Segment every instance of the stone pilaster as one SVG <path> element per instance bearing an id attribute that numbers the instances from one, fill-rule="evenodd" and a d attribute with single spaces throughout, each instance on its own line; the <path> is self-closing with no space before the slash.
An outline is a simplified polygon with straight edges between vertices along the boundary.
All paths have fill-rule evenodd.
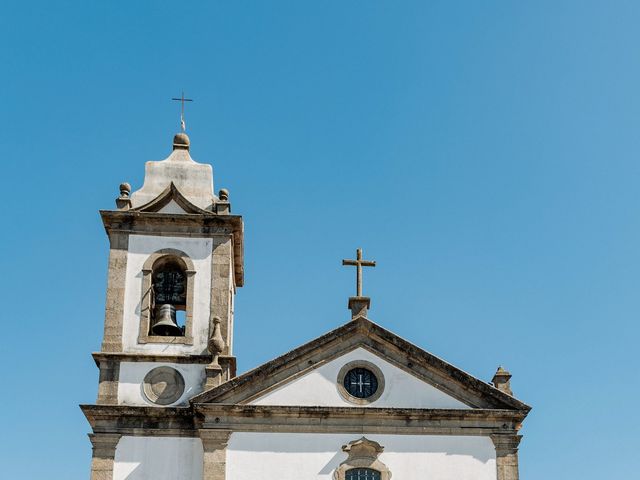
<path id="1" fill-rule="evenodd" d="M 128 234 L 112 232 L 109 235 L 110 243 L 110 247 L 105 315 L 104 335 L 102 346 L 102 351 L 107 352 L 118 352 L 122 351 L 122 336 L 124 304 L 125 281 L 128 246 Z"/>
<path id="2" fill-rule="evenodd" d="M 116 447 L 122 434 L 114 433 L 95 433 L 89 435 L 92 445 L 91 480 L 112 480 Z"/>
<path id="3" fill-rule="evenodd" d="M 497 434 L 490 436 L 496 449 L 497 480 L 519 480 L 518 455 L 518 446 L 521 440 L 522 436 L 515 434 Z"/>
<path id="4" fill-rule="evenodd" d="M 232 238 L 230 234 L 229 236 L 217 236 L 213 238 L 212 266 L 211 275 L 211 291 L 210 298 L 212 303 L 210 308 L 212 317 L 218 317 L 221 321 L 220 327 L 222 336 L 226 345 L 221 353 L 225 355 L 232 355 L 233 337 L 232 339 L 233 329 L 231 314 L 231 294 L 233 286 L 232 273 L 233 257 Z"/>
<path id="5" fill-rule="evenodd" d="M 198 433 L 202 441 L 204 453 L 203 462 L 203 480 L 225 480 L 226 472 L 226 451 L 231 432 L 230 430 L 202 429 Z"/>
<path id="6" fill-rule="evenodd" d="M 99 386 L 98 391 L 97 404 L 117 404 L 117 397 L 120 363 L 110 359 L 103 360 L 100 360 L 99 365 L 100 372 L 99 375 Z"/>

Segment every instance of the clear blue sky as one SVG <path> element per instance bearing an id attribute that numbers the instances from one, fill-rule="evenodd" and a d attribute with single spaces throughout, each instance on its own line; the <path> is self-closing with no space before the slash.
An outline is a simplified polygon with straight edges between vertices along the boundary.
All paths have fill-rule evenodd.
<path id="1" fill-rule="evenodd" d="M 178 104 L 169 100 L 183 89 L 197 101 L 187 107 L 193 158 L 214 164 L 216 188 L 229 188 L 234 213 L 244 215 L 246 231 L 246 284 L 237 297 L 235 352 L 242 372 L 348 321 L 347 297 L 353 293 L 354 273 L 339 265 L 359 247 L 379 265 L 365 276 L 365 292 L 373 298 L 371 319 L 482 379 L 490 380 L 499 363 L 512 372 L 515 395 L 534 407 L 522 430 L 521 475 L 524 480 L 630 478 L 637 476 L 639 375 L 638 346 L 640 303 L 640 132 L 640 4 L 636 1 L 295 1 L 262 2 L 4 2 L 0 19 L 0 143 L 2 147 L 2 331 L 3 399 L 0 459 L 3 478 L 88 478 L 90 458 L 89 427 L 76 404 L 94 402 L 99 374 L 89 353 L 99 349 L 102 334 L 108 244 L 97 211 L 114 207 L 120 181 L 142 185 L 144 161 L 165 159 L 178 126 Z"/>

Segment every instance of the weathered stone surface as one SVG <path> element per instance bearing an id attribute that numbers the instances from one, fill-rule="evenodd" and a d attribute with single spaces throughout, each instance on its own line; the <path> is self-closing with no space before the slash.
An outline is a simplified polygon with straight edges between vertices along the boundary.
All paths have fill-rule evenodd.
<path id="1" fill-rule="evenodd" d="M 198 433 L 202 441 L 204 453 L 203 459 L 203 463 L 204 480 L 225 480 L 226 466 L 226 452 L 229 439 L 231 434 L 231 430 L 209 429 L 200 429 Z"/>
<path id="2" fill-rule="evenodd" d="M 89 435 L 92 445 L 91 480 L 113 480 L 113 469 L 116 446 L 122 435 L 115 433 L 95 433 Z"/>

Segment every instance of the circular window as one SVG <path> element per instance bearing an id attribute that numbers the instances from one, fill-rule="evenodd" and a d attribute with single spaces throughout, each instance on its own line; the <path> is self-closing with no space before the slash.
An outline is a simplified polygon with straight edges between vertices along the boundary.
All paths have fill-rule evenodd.
<path id="1" fill-rule="evenodd" d="M 152 369 L 145 377 L 143 383 L 143 391 L 146 398 L 151 402 L 160 405 L 168 405 L 176 402 L 182 395 L 185 389 L 185 384 L 183 376 L 176 369 L 166 366 L 162 366 Z"/>
<path id="2" fill-rule="evenodd" d="M 338 389 L 343 398 L 349 402 L 364 405 L 373 402 L 379 398 L 382 393 L 384 386 L 384 378 L 380 369 L 371 363 L 364 361 L 354 361 L 343 366 L 338 375 Z"/>
<path id="3" fill-rule="evenodd" d="M 344 378 L 343 384 L 346 391 L 355 398 L 369 398 L 376 393 L 378 386 L 377 378 L 373 372 L 365 368 L 357 367 L 348 371 Z"/>

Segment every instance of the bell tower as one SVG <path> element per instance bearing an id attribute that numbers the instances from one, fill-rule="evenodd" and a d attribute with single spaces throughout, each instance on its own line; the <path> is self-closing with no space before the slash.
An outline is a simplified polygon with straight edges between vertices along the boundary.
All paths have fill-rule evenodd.
<path id="1" fill-rule="evenodd" d="M 236 289 L 243 285 L 243 217 L 232 215 L 227 189 L 214 194 L 212 165 L 198 163 L 190 157 L 190 139 L 184 132 L 174 135 L 172 153 L 165 160 L 146 162 L 144 185 L 132 194 L 130 184 L 122 183 L 115 210 L 100 211 L 110 245 L 104 331 L 101 351 L 93 354 L 100 371 L 97 405 L 166 406 L 187 405 L 189 399 L 207 387 L 211 387 L 236 376 L 236 363 L 233 354 L 233 314 Z"/>

